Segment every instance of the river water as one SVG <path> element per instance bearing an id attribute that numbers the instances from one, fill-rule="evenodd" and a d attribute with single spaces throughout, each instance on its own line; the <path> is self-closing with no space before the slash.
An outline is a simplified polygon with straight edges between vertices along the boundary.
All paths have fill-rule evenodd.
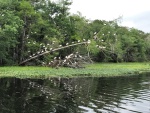
<path id="1" fill-rule="evenodd" d="M 121 77 L 112 77 L 108 78 L 102 77 L 101 78 L 95 77 L 91 77 L 69 78 L 58 78 L 36 79 L 29 79 L 7 78 L 0 78 L 0 113 L 150 113 L 150 74 L 144 74 L 140 75 Z"/>

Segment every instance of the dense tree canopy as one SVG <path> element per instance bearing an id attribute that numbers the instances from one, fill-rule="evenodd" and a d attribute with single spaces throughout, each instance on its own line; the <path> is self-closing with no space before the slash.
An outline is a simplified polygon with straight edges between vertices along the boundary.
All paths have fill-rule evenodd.
<path id="1" fill-rule="evenodd" d="M 150 52 L 150 34 L 144 32 L 134 28 L 130 28 L 119 26 L 118 23 L 119 19 L 113 20 L 114 21 L 96 20 L 92 21 L 88 20 L 79 13 L 71 15 L 69 12 L 69 7 L 72 3 L 68 0 L 59 0 L 58 2 L 54 2 L 50 0 L 0 0 L 0 65 L 17 65 L 21 62 L 30 57 L 43 51 L 58 47 L 60 45 L 64 46 L 64 45 L 85 40 L 91 40 L 91 45 L 75 46 L 60 50 L 59 51 L 41 56 L 32 61 L 31 61 L 33 65 L 37 65 L 44 61 L 44 62 L 48 62 L 55 57 L 64 57 L 67 55 L 77 51 L 83 54 L 87 54 L 91 56 L 94 61 L 113 62 L 126 62 L 141 61 L 145 61 L 149 60 Z"/>

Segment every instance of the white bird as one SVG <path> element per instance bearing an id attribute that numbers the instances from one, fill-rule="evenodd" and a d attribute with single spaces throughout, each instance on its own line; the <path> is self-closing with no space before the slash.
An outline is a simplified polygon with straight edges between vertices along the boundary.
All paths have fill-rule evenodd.
<path id="1" fill-rule="evenodd" d="M 107 47 L 101 46 L 98 47 L 101 49 L 105 49 Z"/>
<path id="2" fill-rule="evenodd" d="M 83 58 L 81 57 L 83 56 L 79 55 L 80 58 Z"/>
<path id="3" fill-rule="evenodd" d="M 66 58 L 63 62 L 63 65 L 66 61 Z"/>
<path id="4" fill-rule="evenodd" d="M 89 39 L 87 43 L 90 44 L 91 42 Z"/>
<path id="5" fill-rule="evenodd" d="M 67 55 L 67 59 L 71 58 L 70 54 L 68 57 Z"/>
<path id="6" fill-rule="evenodd" d="M 66 43 L 67 46 L 69 43 Z"/>
<path id="7" fill-rule="evenodd" d="M 95 41 L 97 38 L 96 34 L 94 37 Z"/>
<path id="8" fill-rule="evenodd" d="M 43 48 L 45 49 L 46 52 L 47 50 L 47 48 Z"/>

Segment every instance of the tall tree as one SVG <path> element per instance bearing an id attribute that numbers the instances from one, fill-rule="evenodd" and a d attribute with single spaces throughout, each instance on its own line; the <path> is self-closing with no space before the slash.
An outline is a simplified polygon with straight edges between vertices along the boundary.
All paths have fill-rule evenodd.
<path id="1" fill-rule="evenodd" d="M 14 5 L 12 2 L 8 1 L 2 2 L 1 0 L 0 11 L 0 41 L 0 55 L 1 65 L 6 64 L 6 63 L 10 64 L 14 61 L 16 61 L 17 57 L 16 51 L 15 48 L 18 43 L 18 42 L 17 38 L 19 34 L 18 30 L 22 28 L 23 21 L 17 16 L 16 17 L 15 13 L 13 9 L 13 5 Z M 8 6 L 9 5 L 11 6 Z"/>

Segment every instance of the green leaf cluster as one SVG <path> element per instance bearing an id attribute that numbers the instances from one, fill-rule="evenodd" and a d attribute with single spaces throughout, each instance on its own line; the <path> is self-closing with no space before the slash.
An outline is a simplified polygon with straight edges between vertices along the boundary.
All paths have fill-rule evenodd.
<path id="1" fill-rule="evenodd" d="M 27 58 L 42 51 L 43 47 L 47 49 L 56 48 L 60 45 L 64 46 L 67 43 L 71 44 L 79 41 L 81 42 L 85 40 L 91 40 L 91 44 L 87 45 L 67 48 L 63 50 L 58 51 L 55 53 L 51 53 L 44 56 L 39 57 L 31 62 L 36 65 L 40 62 L 47 62 L 54 58 L 52 57 L 57 57 L 61 56 L 62 58 L 71 53 L 78 51 L 83 55 L 90 55 L 94 61 L 113 62 L 125 62 L 146 61 L 150 60 L 150 43 L 150 34 L 144 32 L 137 29 L 120 26 L 117 24 L 120 22 L 121 18 L 116 19 L 111 21 L 99 20 L 94 20 L 92 21 L 87 19 L 79 12 L 76 14 L 69 14 L 69 7 L 72 3 L 68 0 L 66 0 L 55 2 L 48 0 L 0 0 L 0 65 L 16 65 Z"/>

